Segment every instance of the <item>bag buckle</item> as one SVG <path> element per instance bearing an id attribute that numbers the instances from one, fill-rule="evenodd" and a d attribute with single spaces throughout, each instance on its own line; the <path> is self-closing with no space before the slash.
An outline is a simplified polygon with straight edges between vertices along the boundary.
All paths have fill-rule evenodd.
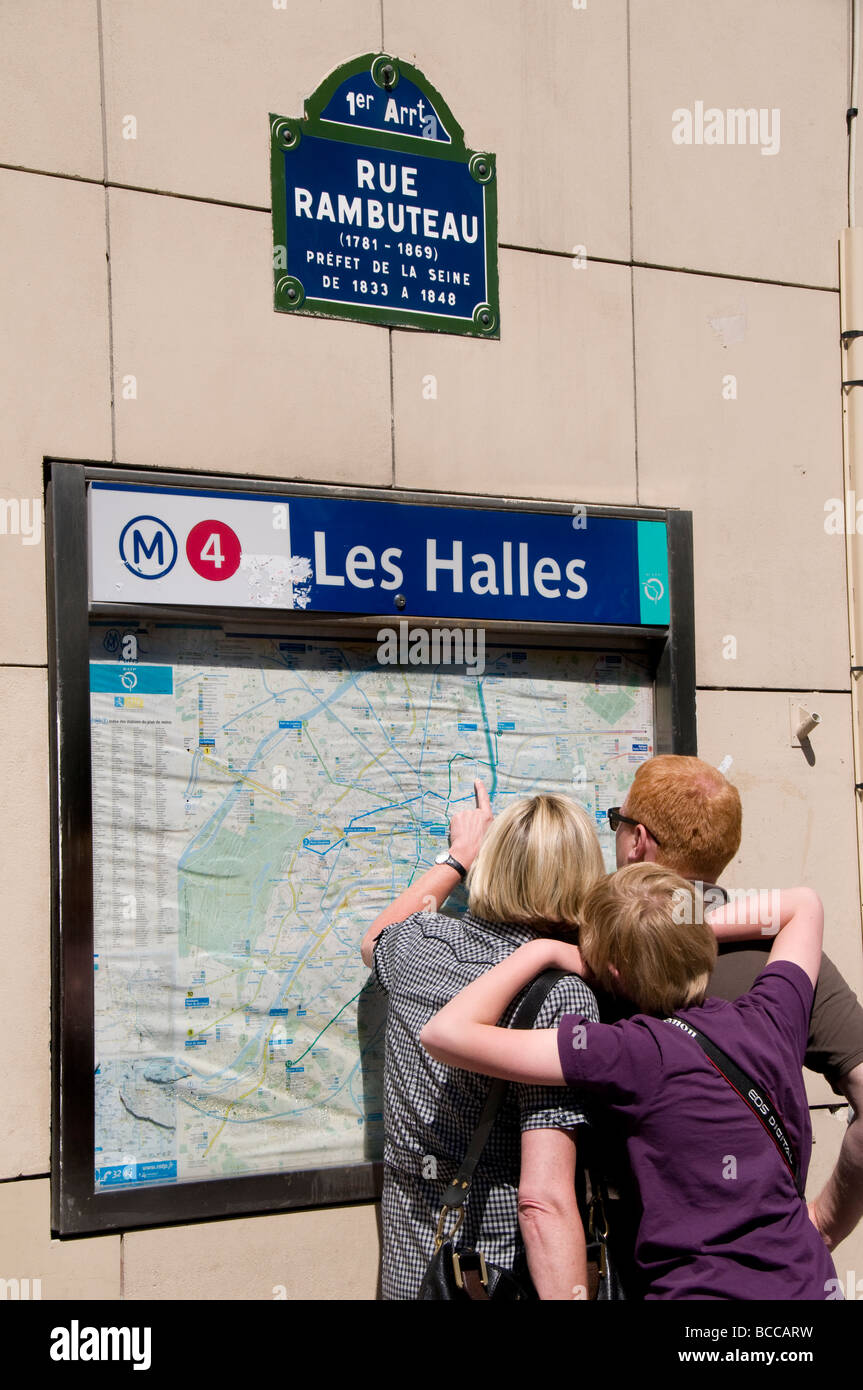
<path id="1" fill-rule="evenodd" d="M 590 1236 L 596 1241 L 598 1249 L 598 1273 L 600 1281 L 607 1277 L 607 1264 L 605 1242 L 608 1236 L 609 1230 L 604 1204 L 600 1195 L 596 1193 L 593 1197 L 590 1205 L 588 1227 Z"/>
<path id="2" fill-rule="evenodd" d="M 460 1253 L 453 1251 L 453 1269 L 457 1287 L 462 1291 L 465 1286 L 464 1275 L 461 1268 L 464 1267 L 465 1272 L 477 1272 L 483 1288 L 488 1289 L 488 1273 L 486 1263 L 483 1254 L 478 1251 L 468 1250 Z"/>
<path id="3" fill-rule="evenodd" d="M 597 1194 L 592 1200 L 589 1213 L 589 1233 L 602 1241 L 608 1238 L 609 1229 L 604 1205 L 601 1199 Z"/>
<path id="4" fill-rule="evenodd" d="M 457 1234 L 464 1220 L 464 1208 L 460 1207 L 456 1209 L 456 1218 L 455 1223 L 450 1231 L 445 1231 L 445 1225 L 448 1214 L 454 1209 L 444 1205 L 440 1214 L 435 1235 L 435 1254 L 445 1239 L 451 1239 Z"/>

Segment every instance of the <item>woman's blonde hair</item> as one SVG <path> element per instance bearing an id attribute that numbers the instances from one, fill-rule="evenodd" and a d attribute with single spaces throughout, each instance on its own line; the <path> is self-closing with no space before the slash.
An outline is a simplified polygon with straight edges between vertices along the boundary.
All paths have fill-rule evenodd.
<path id="1" fill-rule="evenodd" d="M 611 993 L 626 996 L 644 1013 L 663 1016 L 677 1009 L 702 1002 L 717 955 L 716 939 L 710 927 L 703 922 L 703 913 L 698 912 L 693 884 L 658 864 L 642 863 L 628 866 L 595 886 L 584 901 L 579 948 L 597 984 Z"/>
<path id="2" fill-rule="evenodd" d="M 553 794 L 543 794 L 511 803 L 495 819 L 484 840 L 468 877 L 470 911 L 487 920 L 526 926 L 538 934 L 572 936 L 579 925 L 584 896 L 605 872 L 600 846 L 590 814 L 570 798 Z"/>

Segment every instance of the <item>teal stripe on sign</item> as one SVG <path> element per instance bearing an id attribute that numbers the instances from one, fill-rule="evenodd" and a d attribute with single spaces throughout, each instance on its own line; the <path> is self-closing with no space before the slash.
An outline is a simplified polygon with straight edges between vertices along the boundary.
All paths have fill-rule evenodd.
<path id="1" fill-rule="evenodd" d="M 667 543 L 667 529 L 665 523 L 654 521 L 638 521 L 637 526 L 640 614 L 642 624 L 657 625 L 668 625 L 670 618 Z"/>
<path id="2" fill-rule="evenodd" d="M 90 662 L 90 691 L 97 693 L 113 693 L 119 695 L 144 694 L 173 694 L 173 666 L 160 666 L 129 664 L 114 662 L 110 663 Z"/>

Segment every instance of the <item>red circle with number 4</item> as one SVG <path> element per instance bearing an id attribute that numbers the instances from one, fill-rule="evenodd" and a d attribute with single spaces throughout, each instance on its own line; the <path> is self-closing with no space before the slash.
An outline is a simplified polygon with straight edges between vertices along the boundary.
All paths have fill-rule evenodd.
<path id="1" fill-rule="evenodd" d="M 195 525 L 189 533 L 186 543 L 186 553 L 190 564 L 197 574 L 208 580 L 225 580 L 234 575 L 240 565 L 241 549 L 239 538 L 231 528 L 221 521 L 205 520 Z"/>

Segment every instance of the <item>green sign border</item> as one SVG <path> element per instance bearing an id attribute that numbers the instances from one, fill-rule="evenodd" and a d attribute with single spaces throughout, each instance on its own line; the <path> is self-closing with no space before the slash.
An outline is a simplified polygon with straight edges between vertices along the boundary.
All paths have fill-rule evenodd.
<path id="1" fill-rule="evenodd" d="M 495 154 L 469 150 L 464 144 L 464 133 L 443 98 L 416 67 L 384 53 L 367 53 L 336 68 L 305 102 L 303 119 L 281 117 L 270 112 L 272 219 L 273 227 L 274 309 L 279 312 L 498 340 L 500 336 L 499 283 L 497 253 L 497 191 Z M 328 300 L 306 298 L 301 282 L 277 263 L 287 246 L 285 152 L 297 148 L 304 134 L 392 152 L 414 154 L 467 164 L 472 176 L 485 186 L 485 249 L 488 301 L 477 307 L 472 320 L 372 304 L 335 306 Z M 343 81 L 369 69 L 376 84 L 386 90 L 379 78 L 380 69 L 388 63 L 395 69 L 394 89 L 401 73 L 414 82 L 434 107 L 450 135 L 450 143 L 321 120 L 321 114 Z"/>

